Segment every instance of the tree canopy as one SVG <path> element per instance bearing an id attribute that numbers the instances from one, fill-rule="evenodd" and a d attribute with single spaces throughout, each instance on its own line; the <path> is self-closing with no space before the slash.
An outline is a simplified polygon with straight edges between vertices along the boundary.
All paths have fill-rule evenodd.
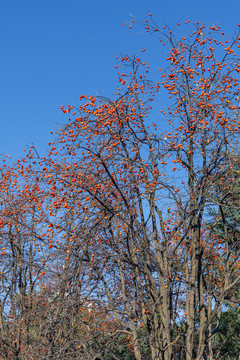
<path id="1" fill-rule="evenodd" d="M 3 163 L 1 168 L 0 273 L 1 281 L 0 352 L 3 359 L 134 359 L 189 360 L 212 359 L 239 359 L 239 348 L 235 343 L 239 337 L 238 325 L 239 319 L 239 160 L 238 145 L 240 125 L 239 114 L 239 74 L 240 70 L 239 55 L 240 40 L 239 27 L 232 39 L 226 39 L 220 27 L 187 22 L 183 30 L 179 23 L 172 29 L 157 26 L 150 15 L 144 26 L 147 33 L 157 37 L 167 56 L 159 59 L 159 78 L 155 81 L 149 78 L 149 64 L 137 56 L 122 56 L 117 66 L 118 82 L 114 96 L 110 98 L 80 95 L 80 104 L 77 108 L 71 105 L 60 107 L 69 120 L 55 134 L 48 153 L 40 157 L 33 145 L 25 158 L 12 165 Z M 129 27 L 135 27 L 134 20 Z"/>

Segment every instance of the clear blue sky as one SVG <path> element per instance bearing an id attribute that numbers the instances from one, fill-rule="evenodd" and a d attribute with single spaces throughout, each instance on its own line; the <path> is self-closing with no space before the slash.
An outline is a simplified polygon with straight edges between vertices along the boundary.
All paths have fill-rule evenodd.
<path id="1" fill-rule="evenodd" d="M 200 1 L 158 0 L 101 0 L 84 1 L 80 0 L 0 0 L 0 32 L 1 36 L 0 77 L 0 120 L 1 124 L 0 141 L 0 154 L 8 154 L 15 160 L 22 157 L 24 147 L 33 142 L 39 150 L 40 154 L 44 154 L 48 141 L 53 138 L 49 134 L 51 130 L 57 129 L 57 124 L 66 122 L 66 117 L 62 115 L 59 109 L 60 105 L 74 104 L 78 106 L 80 94 L 95 94 L 111 96 L 116 86 L 115 75 L 116 56 L 122 53 L 131 55 L 140 53 L 141 47 L 154 44 L 155 48 L 149 57 L 149 62 L 156 66 L 158 54 L 155 43 L 137 30 L 129 31 L 127 27 L 120 24 L 128 22 L 132 14 L 140 20 L 146 20 L 150 11 L 158 24 L 167 23 L 172 26 L 179 20 L 196 20 L 213 23 L 221 26 L 230 35 L 240 22 L 240 0 L 204 0 Z"/>

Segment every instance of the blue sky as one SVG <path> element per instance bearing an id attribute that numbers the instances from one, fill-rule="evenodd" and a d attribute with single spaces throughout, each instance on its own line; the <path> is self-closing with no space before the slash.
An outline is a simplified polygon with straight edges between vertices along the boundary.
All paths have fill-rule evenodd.
<path id="1" fill-rule="evenodd" d="M 57 129 L 58 124 L 62 124 L 68 119 L 60 113 L 60 105 L 74 104 L 78 106 L 80 94 L 112 96 L 116 87 L 116 56 L 123 54 L 139 54 L 142 47 L 146 47 L 148 60 L 156 68 L 161 66 L 160 54 L 158 54 L 157 43 L 142 33 L 139 28 L 130 31 L 127 26 L 121 26 L 122 23 L 127 23 L 132 15 L 143 21 L 148 18 L 149 11 L 159 25 L 166 23 L 173 26 L 179 20 L 197 20 L 220 25 L 227 33 L 232 34 L 240 20 L 240 0 L 234 0 L 171 1 L 161 0 L 123 0 L 119 1 L 101 0 L 84 1 L 78 0 L 13 0 L 0 0 L 0 32 L 1 36 L 0 77 L 0 121 L 1 125 L 0 140 L 0 154 L 7 154 L 15 160 L 23 156 L 23 149 L 33 142 L 41 155 L 44 155 L 47 144 L 52 138 L 49 131 Z"/>

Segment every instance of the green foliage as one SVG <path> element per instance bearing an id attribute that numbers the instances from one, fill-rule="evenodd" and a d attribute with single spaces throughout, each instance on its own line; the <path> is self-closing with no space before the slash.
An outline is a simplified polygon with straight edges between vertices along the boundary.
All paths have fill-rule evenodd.
<path id="1" fill-rule="evenodd" d="M 221 314 L 220 322 L 218 326 L 216 320 L 213 326 L 217 332 L 217 333 L 213 339 L 213 346 L 214 356 L 218 359 L 227 359 L 231 360 L 238 359 L 240 354 L 240 307 L 235 306 Z"/>

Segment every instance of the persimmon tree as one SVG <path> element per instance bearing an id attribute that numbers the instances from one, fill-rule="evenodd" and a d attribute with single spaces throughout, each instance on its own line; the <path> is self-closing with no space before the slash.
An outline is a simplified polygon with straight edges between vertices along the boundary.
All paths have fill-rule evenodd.
<path id="1" fill-rule="evenodd" d="M 38 216 L 34 201 L 36 189 L 31 185 L 28 170 L 23 177 L 23 165 L 19 164 L 16 168 L 7 169 L 3 166 L 1 173 L 1 216 L 0 233 L 2 246 L 1 251 L 1 312 L 0 320 L 1 326 L 1 332 L 2 356 L 12 354 L 12 357 L 17 359 L 20 352 L 24 335 L 23 325 L 28 328 L 30 325 L 30 315 L 33 302 L 32 297 L 34 293 L 36 285 L 40 286 L 43 267 L 39 259 L 37 248 L 40 252 L 35 235 L 38 222 Z"/>
<path id="2" fill-rule="evenodd" d="M 58 142 L 53 143 L 48 158 L 44 159 L 55 189 L 52 195 L 53 207 L 57 207 L 55 198 L 62 195 L 61 208 L 74 225 L 72 238 L 67 259 L 69 268 L 75 267 L 80 258 L 86 265 L 85 275 L 94 282 L 94 292 L 104 303 L 107 311 L 111 312 L 131 338 L 136 358 L 141 359 L 141 341 L 139 329 L 143 326 L 147 335 L 153 359 L 172 359 L 177 346 L 183 346 L 185 359 L 201 359 L 207 352 L 209 342 L 214 335 L 210 329 L 214 317 L 220 314 L 225 295 L 239 282 L 238 253 L 228 246 L 227 242 L 212 236 L 212 230 L 204 226 L 207 205 L 215 203 L 211 195 L 215 185 L 220 180 L 221 168 L 228 162 L 231 147 L 239 132 L 239 88 L 238 79 L 239 67 L 237 54 L 239 38 L 238 32 L 233 40 L 224 42 L 224 35 L 218 27 L 207 27 L 195 24 L 192 32 L 178 39 L 173 31 L 159 28 L 149 20 L 145 28 L 162 36 L 162 43 L 171 46 L 166 61 L 169 65 L 162 72 L 161 79 L 158 83 L 148 82 L 141 68 L 147 65 L 138 58 L 122 57 L 126 71 L 118 74 L 120 85 L 114 99 L 109 99 L 81 96 L 82 104 L 78 110 L 69 105 L 63 112 L 77 116 L 58 132 Z M 162 119 L 151 121 L 151 109 L 155 94 L 165 88 L 169 94 L 169 108 L 162 110 Z M 178 333 L 176 324 L 182 316 L 186 318 L 186 327 Z M 164 132 L 159 122 L 164 122 Z"/>
<path id="3" fill-rule="evenodd" d="M 45 182 L 46 178 L 51 178 L 50 174 L 44 175 L 42 167 L 40 172 L 38 166 L 33 170 L 28 158 L 29 153 L 24 160 L 10 167 L 3 166 L 1 176 L 1 226 L 0 230 L 2 247 L 1 258 L 1 282 L 0 353 L 2 358 L 11 359 L 53 359 L 74 358 L 91 359 L 95 356 L 113 356 L 117 359 L 121 358 L 116 347 L 116 340 L 120 348 L 126 349 L 127 354 L 132 354 L 132 350 L 128 341 L 118 330 L 118 325 L 105 310 L 101 308 L 99 302 L 93 303 L 88 300 L 94 286 L 93 281 L 84 275 L 84 264 L 78 257 L 78 262 L 74 268 L 70 268 L 68 264 L 69 242 L 71 245 L 73 230 L 73 219 L 67 217 L 70 213 L 64 213 L 61 206 L 55 206 L 55 213 L 51 206 L 51 190 Z M 52 221 L 58 217 L 58 224 Z"/>
<path id="4" fill-rule="evenodd" d="M 231 167 L 236 158 L 233 146 L 239 135 L 239 31 L 228 41 L 219 27 L 187 23 L 184 33 L 178 25 L 172 30 L 166 27 L 158 28 L 150 16 L 144 26 L 148 34 L 160 37 L 160 44 L 169 54 L 160 62 L 161 69 L 156 82 L 148 80 L 149 65 L 139 57 L 124 56 L 117 67 L 119 84 L 113 98 L 80 95 L 80 107 L 62 106 L 62 111 L 70 118 L 67 124 L 57 131 L 57 137 L 50 144 L 50 153 L 39 159 L 32 148 L 22 162 L 11 172 L 11 180 L 17 175 L 25 177 L 16 194 L 10 198 L 10 206 L 3 205 L 4 222 L 1 229 L 6 229 L 14 222 L 19 233 L 29 237 L 31 233 L 41 248 L 34 253 L 35 288 L 37 293 L 54 284 L 58 287 L 59 306 L 55 313 L 64 317 L 64 310 L 77 308 L 91 303 L 109 318 L 114 326 L 106 326 L 105 332 L 110 339 L 116 340 L 116 334 L 122 335 L 137 360 L 151 357 L 155 360 L 216 358 L 221 352 L 214 353 L 213 341 L 220 329 L 223 304 L 232 303 L 239 286 L 239 239 L 226 227 L 226 210 L 234 202 L 236 177 L 231 176 Z M 69 349 L 77 345 L 70 329 L 77 326 L 68 323 L 69 336 L 59 335 L 63 322 L 57 316 L 50 325 L 52 340 L 47 339 L 49 354 L 54 357 L 61 339 L 65 345 L 60 349 Z M 89 321 L 85 345 L 90 354 L 104 357 L 102 350 L 97 354 L 90 344 L 93 326 Z M 5 172 L 2 183 L 3 188 L 12 189 Z M 1 235 L 9 246 L 12 238 L 3 230 Z M 220 223 L 224 225 L 224 235 L 215 230 Z M 209 208 L 214 210 L 213 220 L 209 219 Z M 117 354 L 109 350 L 108 357 L 117 358 Z M 79 348 L 79 358 L 88 354 Z M 218 186 L 224 190 L 216 196 Z M 103 326 L 99 323 L 100 333 Z M 11 307 L 17 302 L 11 301 Z"/>

